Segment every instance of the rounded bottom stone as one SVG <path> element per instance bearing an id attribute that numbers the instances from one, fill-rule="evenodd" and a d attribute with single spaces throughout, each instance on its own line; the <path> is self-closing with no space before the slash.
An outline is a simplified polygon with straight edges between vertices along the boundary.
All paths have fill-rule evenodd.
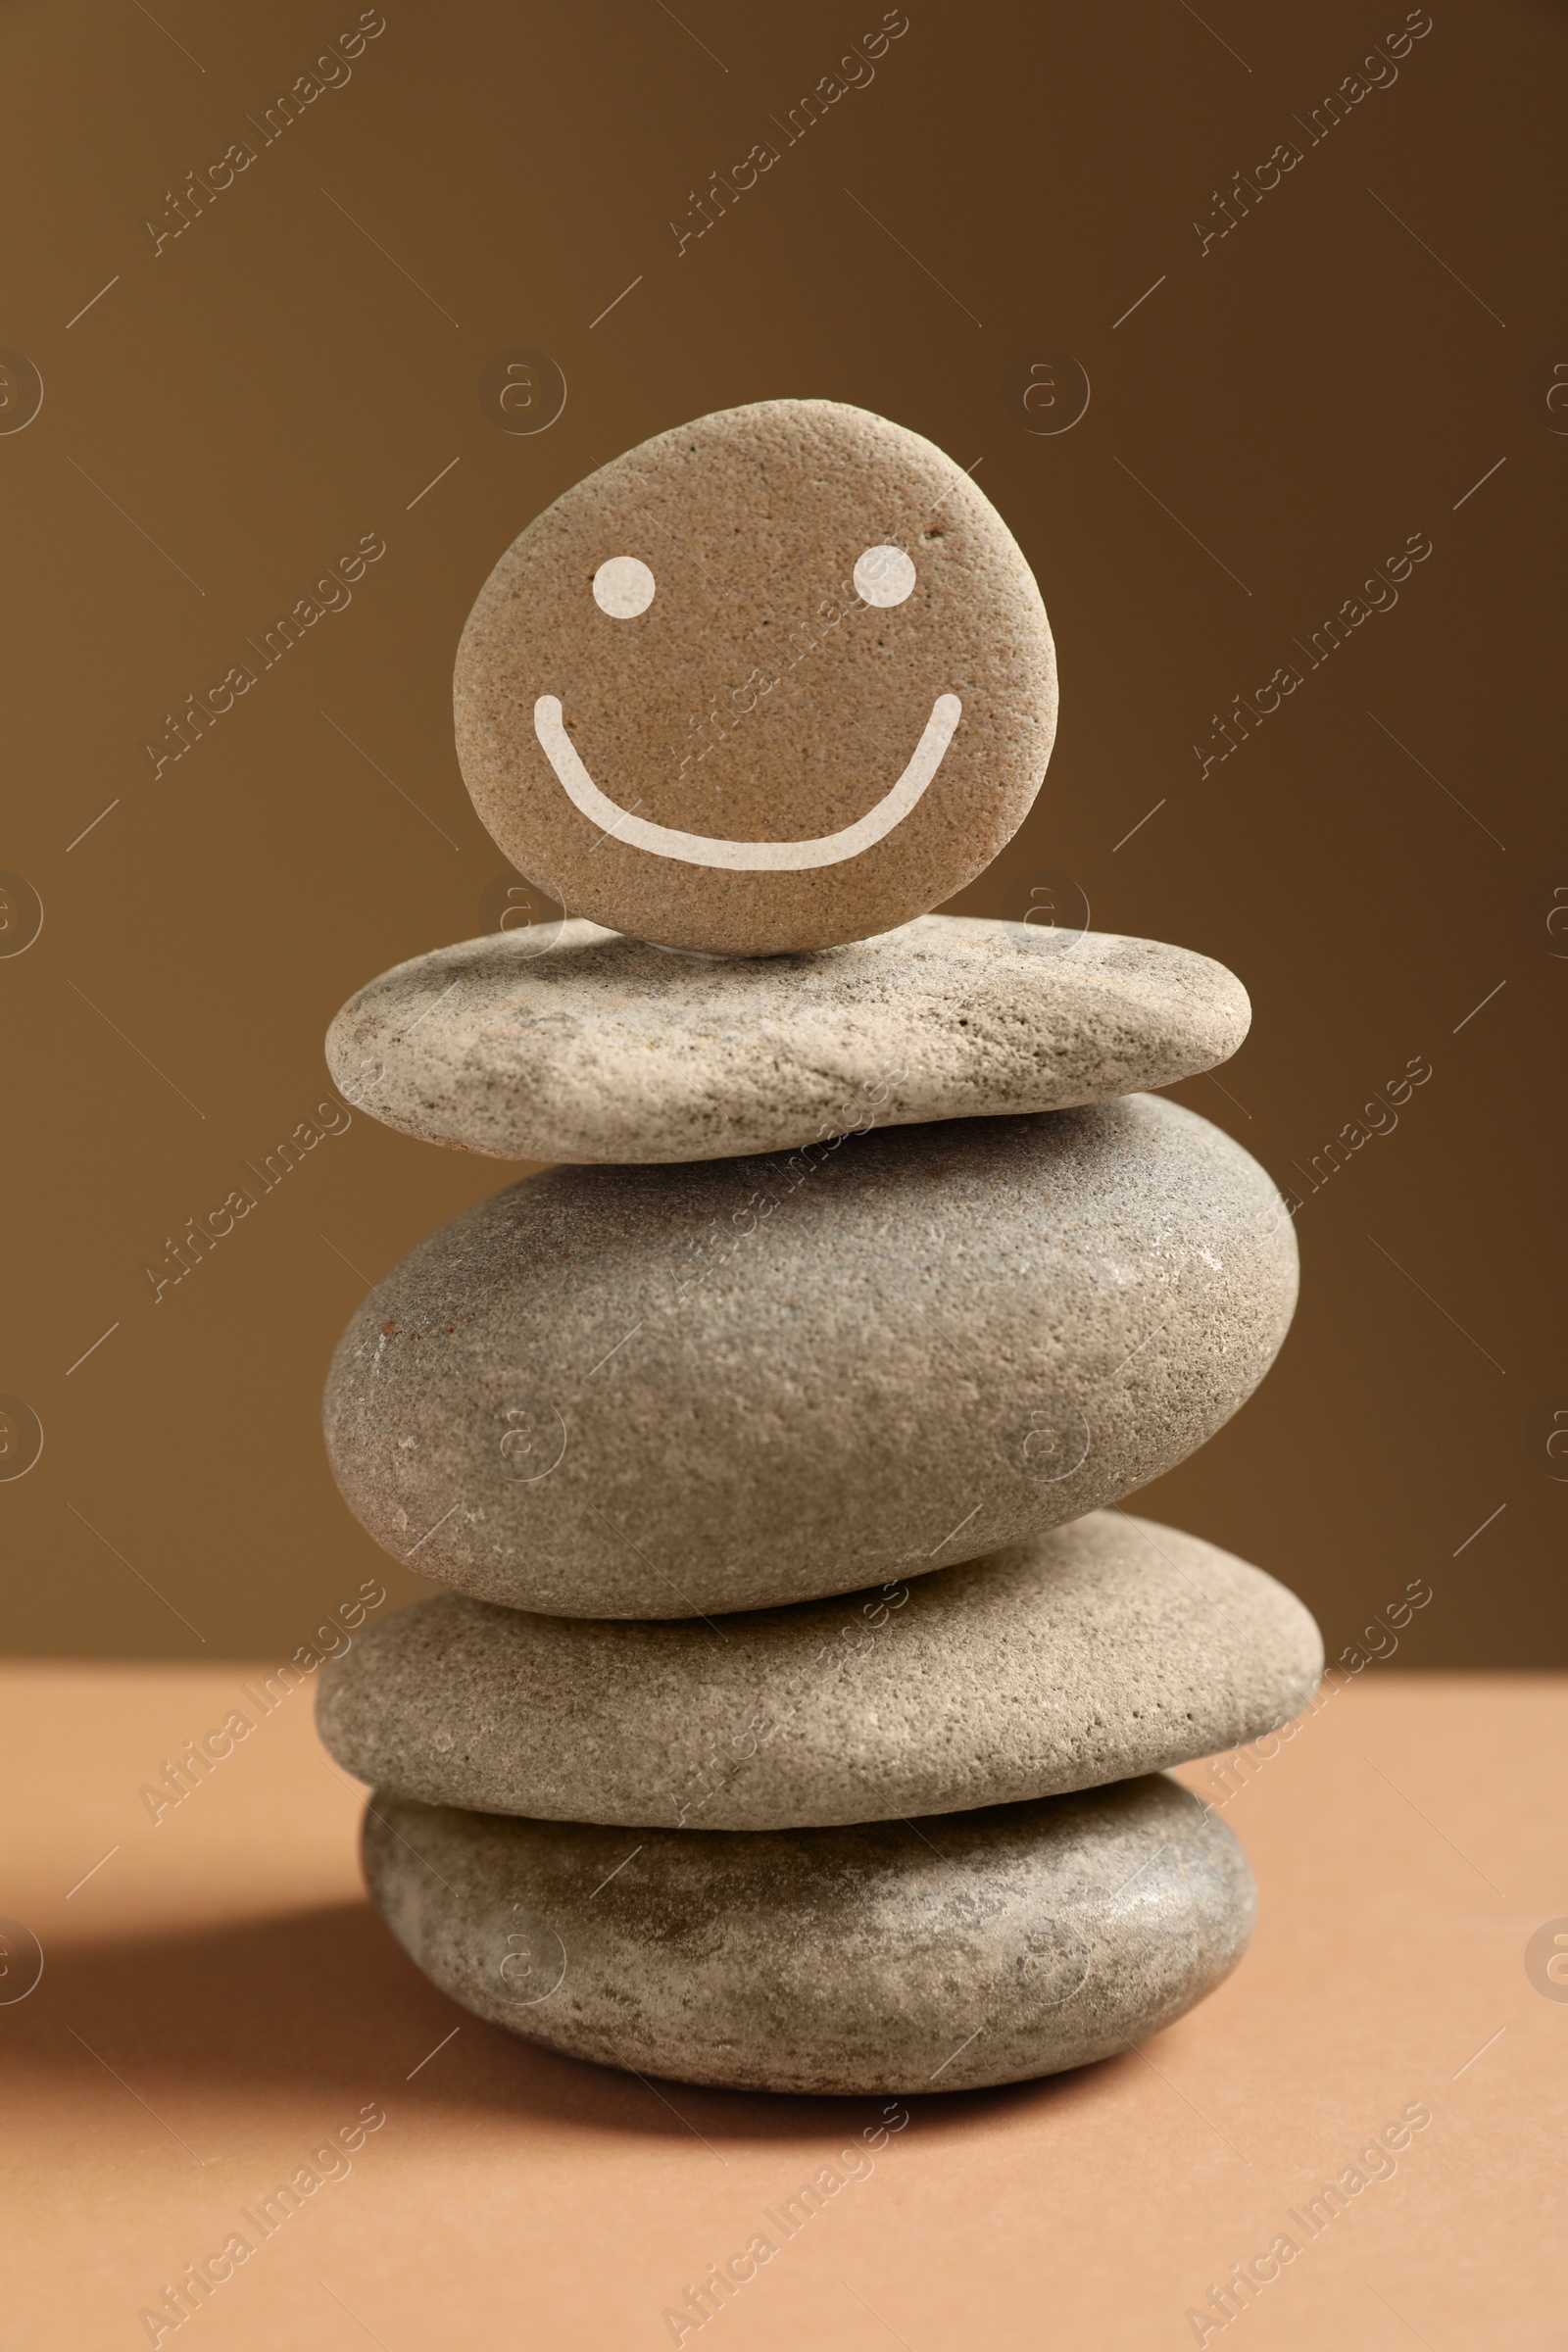
<path id="1" fill-rule="evenodd" d="M 913 1822 L 777 1832 L 628 1831 L 460 1811 L 376 1791 L 366 1815 L 363 1857 L 371 1895 L 399 1941 L 423 1972 L 468 2011 L 558 2052 L 682 2082 L 797 2093 L 882 2094 L 969 2089 L 1051 2074 L 1118 2053 L 1178 2018 L 1221 1982 L 1246 1951 L 1256 1907 L 1251 1872 L 1229 1829 L 1173 1780 L 1155 1774 L 1091 1790 Z"/>

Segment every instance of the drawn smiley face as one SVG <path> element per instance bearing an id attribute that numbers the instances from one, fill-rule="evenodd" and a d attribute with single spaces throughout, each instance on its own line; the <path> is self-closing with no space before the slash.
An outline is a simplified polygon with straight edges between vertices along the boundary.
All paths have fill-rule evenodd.
<path id="1" fill-rule="evenodd" d="M 454 679 L 459 759 L 479 814 L 512 862 L 577 913 L 662 945 L 710 953 L 770 954 L 827 946 L 887 930 L 948 899 L 986 866 L 1020 823 L 1039 788 L 1055 731 L 1055 665 L 1046 613 L 1022 552 L 973 481 L 930 442 L 858 409 L 821 401 L 775 401 L 714 415 L 647 442 L 576 485 L 526 528 L 494 569 L 465 629 Z"/>

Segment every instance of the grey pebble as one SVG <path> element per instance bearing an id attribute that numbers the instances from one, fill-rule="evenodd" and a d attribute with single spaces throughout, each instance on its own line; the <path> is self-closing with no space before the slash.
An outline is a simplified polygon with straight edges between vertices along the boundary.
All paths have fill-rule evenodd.
<path id="1" fill-rule="evenodd" d="M 434 1808 L 377 1791 L 366 1817 L 363 1858 L 373 1900 L 416 1964 L 466 2010 L 560 2052 L 674 2080 L 773 2091 L 882 2094 L 975 2088 L 1073 2068 L 1140 2043 L 1208 1993 L 1238 1962 L 1250 1935 L 1256 1898 L 1246 1857 L 1225 1825 L 1173 1781 L 1153 1775 L 1086 1792 L 920 1821 L 754 1834 L 618 1830 Z"/>
<path id="2" fill-rule="evenodd" d="M 335 1016 L 325 1046 L 333 1080 L 349 1099 L 391 1127 L 425 1140 L 504 1158 L 578 1162 L 674 1162 L 786 1150 L 849 1129 L 1056 1109 L 1166 1085 L 1226 1060 L 1245 1039 L 1251 1012 L 1241 982 L 1210 958 L 1160 942 L 931 914 L 869 941 L 811 954 L 710 959 L 676 955 L 579 920 L 502 932 L 411 959 L 368 983 Z"/>
<path id="3" fill-rule="evenodd" d="M 1202 1540 L 1118 1512 L 1101 1511 L 994 1556 L 860 1594 L 707 1621 L 638 1623 L 542 1617 L 449 1593 L 420 1602 L 372 1628 L 321 1675 L 317 1724 L 329 1752 L 361 1781 L 430 1803 L 556 1820 L 745 1832 L 963 1811 L 1097 1786 L 1240 1745 L 1279 1727 L 1308 1700 L 1322 1668 L 1322 1642 L 1308 1610 L 1277 1581 Z"/>
<path id="4" fill-rule="evenodd" d="M 1115 1499 L 1181 1461 L 1239 1408 L 1272 1363 L 1295 1307 L 1298 1258 L 1291 1219 L 1266 1172 L 1218 1128 L 1163 1098 L 1138 1095 L 1087 1109 L 881 1130 L 782 1159 L 551 1170 L 493 1195 L 424 1241 L 373 1291 L 339 1342 L 324 1398 L 327 1450 L 344 1498 L 377 1542 L 435 1581 L 503 1604 L 570 1616 L 684 1618 L 818 1598 L 991 1553 Z"/>

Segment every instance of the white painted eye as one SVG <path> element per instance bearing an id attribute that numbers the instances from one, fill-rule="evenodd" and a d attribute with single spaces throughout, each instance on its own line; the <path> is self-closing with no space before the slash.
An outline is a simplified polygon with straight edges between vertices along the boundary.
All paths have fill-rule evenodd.
<path id="1" fill-rule="evenodd" d="M 612 617 L 626 618 L 638 616 L 652 604 L 656 589 L 655 577 L 649 566 L 636 557 L 619 556 L 607 560 L 596 571 L 593 581 L 593 595 L 600 609 Z"/>
<path id="2" fill-rule="evenodd" d="M 891 608 L 906 601 L 915 586 L 916 574 L 912 561 L 901 548 L 885 545 L 865 549 L 856 564 L 853 575 L 855 588 L 864 602 L 874 607 Z"/>

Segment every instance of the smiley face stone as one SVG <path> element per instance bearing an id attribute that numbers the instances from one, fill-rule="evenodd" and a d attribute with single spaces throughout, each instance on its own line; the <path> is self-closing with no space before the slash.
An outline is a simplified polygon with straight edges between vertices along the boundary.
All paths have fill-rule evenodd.
<path id="1" fill-rule="evenodd" d="M 1006 526 L 969 477 L 931 442 L 866 412 L 833 402 L 780 400 L 715 414 L 643 443 L 568 491 L 522 532 L 493 570 L 466 626 L 455 670 L 456 744 L 479 815 L 512 862 L 578 914 L 661 946 L 727 955 L 766 955 L 830 946 L 878 934 L 935 907 L 982 871 L 1018 827 L 1040 787 L 1055 732 L 1056 689 L 1053 641 L 1036 582 Z"/>

